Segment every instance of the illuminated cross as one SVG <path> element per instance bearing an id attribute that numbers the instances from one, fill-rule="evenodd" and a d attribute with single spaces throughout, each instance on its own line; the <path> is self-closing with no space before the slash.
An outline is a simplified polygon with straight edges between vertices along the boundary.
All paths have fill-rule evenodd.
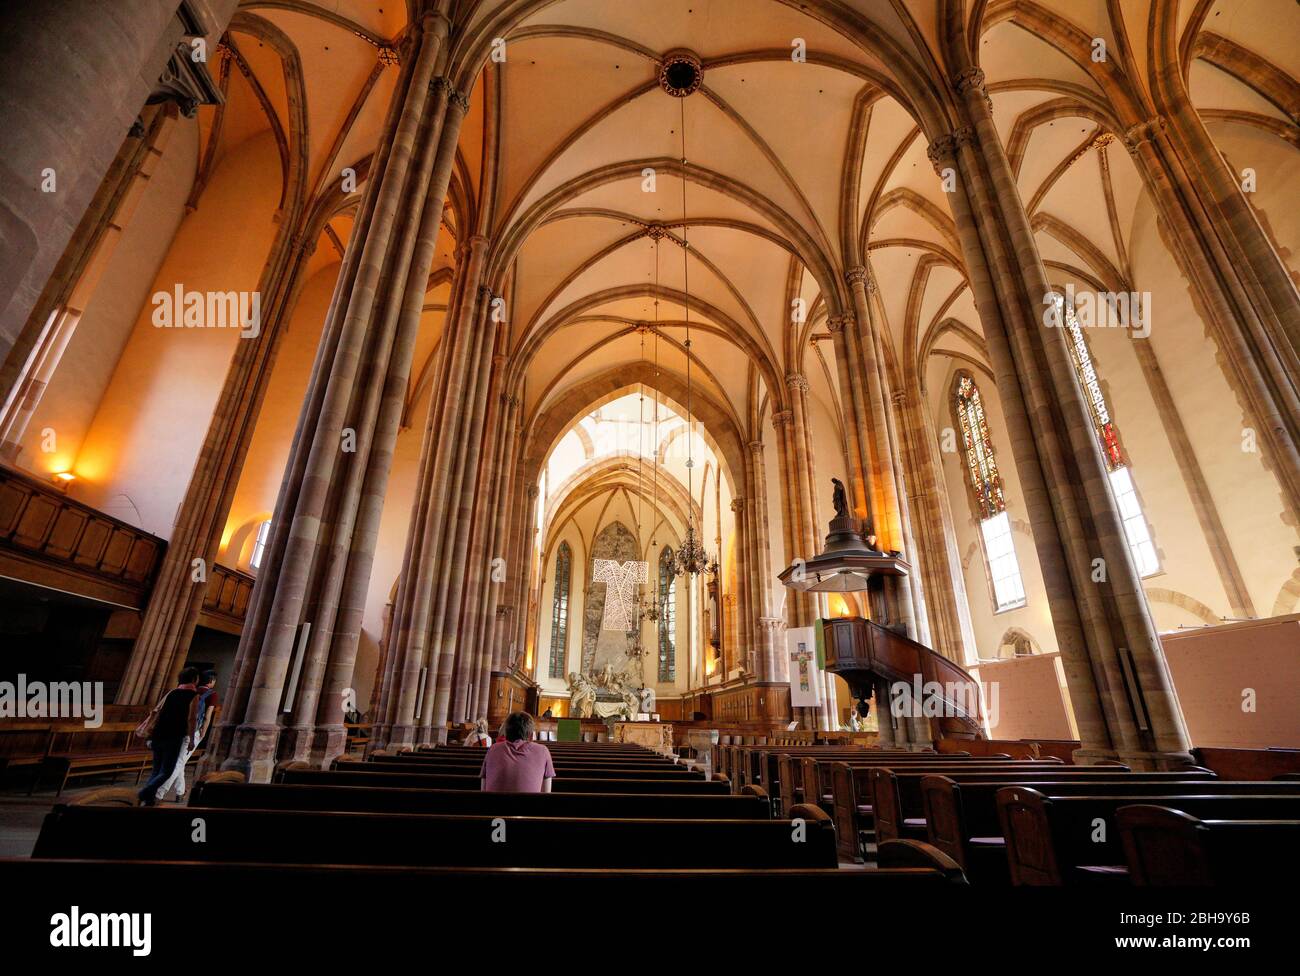
<path id="1" fill-rule="evenodd" d="M 613 560 L 595 559 L 593 563 L 593 582 L 606 582 L 606 594 L 601 629 L 627 632 L 633 629 L 636 603 L 636 585 L 647 581 L 647 563 L 643 561 L 629 561 L 620 563 Z"/>

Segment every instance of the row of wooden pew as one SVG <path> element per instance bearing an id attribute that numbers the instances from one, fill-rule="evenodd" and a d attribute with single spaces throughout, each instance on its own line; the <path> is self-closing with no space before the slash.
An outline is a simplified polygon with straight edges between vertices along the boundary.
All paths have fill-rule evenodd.
<path id="1" fill-rule="evenodd" d="M 276 884 L 307 885 L 329 867 L 347 878 L 389 885 L 395 873 L 425 879 L 469 877 L 506 871 L 514 878 L 647 877 L 744 878 L 775 887 L 797 878 L 826 880 L 835 885 L 946 885 L 965 881 L 953 861 L 922 842 L 903 839 L 881 845 L 878 870 L 840 870 L 832 818 L 816 805 L 793 804 L 777 819 L 765 791 L 755 783 L 733 793 L 724 777 L 710 777 L 635 746 L 548 743 L 557 772 L 552 794 L 480 793 L 478 776 L 483 750 L 447 747 L 336 762 L 330 770 L 285 767 L 269 785 L 232 782 L 229 773 L 196 784 L 187 806 L 138 807 L 76 803 L 56 806 L 46 817 L 29 864 L 0 863 L 0 872 L 31 872 L 42 864 L 68 878 L 98 869 L 138 880 L 156 876 L 160 883 L 184 864 L 192 880 L 227 881 L 241 869 L 256 877 L 273 867 Z"/>
<path id="2" fill-rule="evenodd" d="M 1055 758 L 1013 760 L 1005 756 L 952 753 L 902 753 L 829 746 L 720 748 L 718 762 L 743 788 L 765 787 L 779 811 L 800 804 L 817 805 L 833 817 L 841 858 L 869 859 L 871 841 L 923 840 L 952 858 L 975 884 L 1065 885 L 1106 881 L 1145 884 L 1203 884 L 1239 882 L 1272 870 L 1278 863 L 1300 868 L 1300 784 L 1293 780 L 1225 781 L 1203 767 L 1173 772 L 1138 772 L 1119 764 L 1074 767 Z"/>

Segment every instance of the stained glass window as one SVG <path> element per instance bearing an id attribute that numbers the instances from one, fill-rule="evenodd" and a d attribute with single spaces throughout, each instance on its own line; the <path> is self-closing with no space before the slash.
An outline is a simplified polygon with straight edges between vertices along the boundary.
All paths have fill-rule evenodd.
<path id="1" fill-rule="evenodd" d="M 980 521 L 983 547 L 997 612 L 1025 605 L 1025 595 L 1000 476 L 980 392 L 971 375 L 964 371 L 959 373 L 954 388 L 954 412 L 961 434 L 968 477 Z"/>
<path id="2" fill-rule="evenodd" d="M 1159 572 L 1159 561 L 1126 459 L 1091 356 L 1087 341 L 1073 308 L 1061 294 L 1052 293 L 1059 313 L 1057 321 L 1063 323 L 1073 364 L 1092 418 L 1136 568 L 1142 578 Z"/>
<path id="3" fill-rule="evenodd" d="M 549 675 L 553 678 L 564 678 L 565 668 L 568 632 L 568 608 L 572 559 L 571 550 L 567 542 L 561 542 L 557 552 L 553 598 Z"/>
<path id="4" fill-rule="evenodd" d="M 658 587 L 658 599 L 660 610 L 658 644 L 658 680 L 662 682 L 675 682 L 675 575 L 672 568 L 673 554 L 670 547 L 664 546 L 659 562 Z"/>
<path id="5" fill-rule="evenodd" d="M 1066 303 L 1063 296 L 1053 293 L 1053 298 L 1063 315 L 1056 320 L 1063 322 L 1073 363 L 1098 436 L 1108 470 L 1112 471 L 1126 464 L 1115 427 L 1112 420 L 1086 340 L 1072 306 Z"/>
<path id="6" fill-rule="evenodd" d="M 955 391 L 955 411 L 962 438 L 966 464 L 981 519 L 988 519 L 1005 510 L 1005 503 L 1000 476 L 979 390 L 970 374 L 964 372 L 959 374 Z"/>

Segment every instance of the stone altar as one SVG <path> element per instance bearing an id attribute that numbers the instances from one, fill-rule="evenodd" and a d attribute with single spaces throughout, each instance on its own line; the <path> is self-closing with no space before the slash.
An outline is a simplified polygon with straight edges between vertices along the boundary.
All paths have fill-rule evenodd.
<path id="1" fill-rule="evenodd" d="M 613 741 L 639 744 L 665 756 L 675 757 L 676 753 L 673 742 L 673 725 L 654 722 L 617 722 L 613 729 Z"/>

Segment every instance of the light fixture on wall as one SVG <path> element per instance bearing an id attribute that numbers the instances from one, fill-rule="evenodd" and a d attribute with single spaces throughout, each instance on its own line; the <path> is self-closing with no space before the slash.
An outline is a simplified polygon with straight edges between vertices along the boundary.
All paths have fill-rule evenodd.
<path id="1" fill-rule="evenodd" d="M 76 475 L 70 471 L 64 470 L 65 471 L 54 472 L 51 477 L 52 482 L 61 490 L 66 491 L 69 487 L 76 479 Z"/>

